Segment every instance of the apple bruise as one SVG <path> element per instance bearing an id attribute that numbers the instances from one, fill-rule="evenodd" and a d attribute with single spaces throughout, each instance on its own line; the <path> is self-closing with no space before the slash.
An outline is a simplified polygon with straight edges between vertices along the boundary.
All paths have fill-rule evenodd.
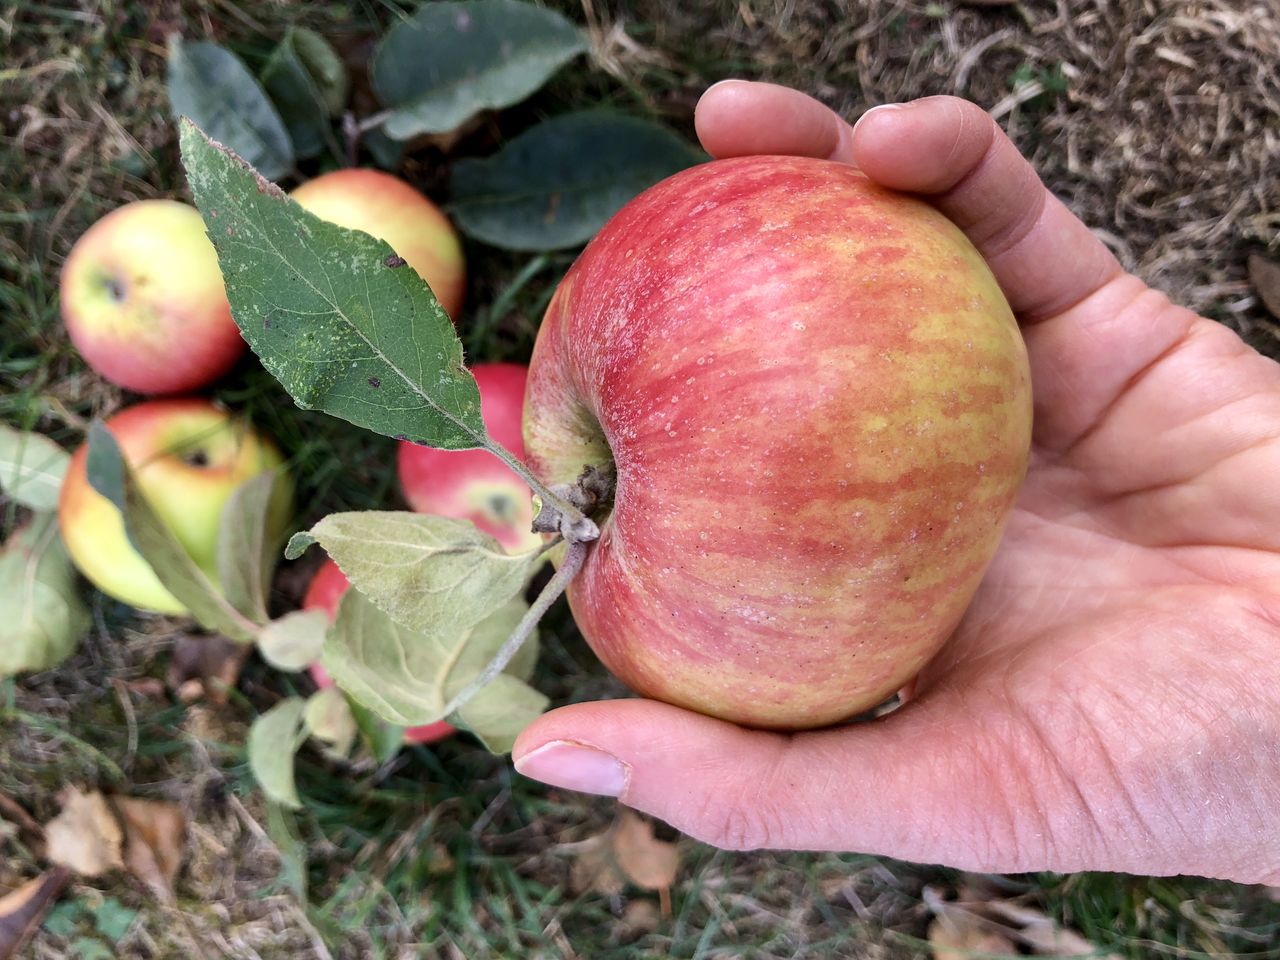
<path id="1" fill-rule="evenodd" d="M 1025 469 L 1031 422 L 1029 375 L 1018 327 L 985 264 L 956 228 L 925 204 L 874 188 L 849 166 L 796 158 L 748 158 L 705 165 L 672 178 L 632 202 L 593 240 L 552 300 L 535 348 L 526 403 L 526 447 L 532 468 L 548 483 L 570 482 L 584 463 L 612 458 L 618 475 L 615 506 L 569 595 L 576 621 L 606 665 L 637 692 L 748 725 L 781 728 L 813 727 L 853 716 L 888 696 L 918 671 L 951 632 L 972 596 L 995 548 Z"/>

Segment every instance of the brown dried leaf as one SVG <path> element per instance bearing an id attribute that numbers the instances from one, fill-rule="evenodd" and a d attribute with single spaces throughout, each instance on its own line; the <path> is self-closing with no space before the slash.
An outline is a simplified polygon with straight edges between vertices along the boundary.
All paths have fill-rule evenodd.
<path id="1" fill-rule="evenodd" d="M 180 807 L 172 803 L 116 796 L 112 801 L 124 828 L 124 867 L 136 878 L 144 884 L 161 903 L 171 905 L 175 902 L 174 883 L 180 867 L 186 832 L 186 818 Z"/>
<path id="2" fill-rule="evenodd" d="M 676 844 L 655 839 L 652 824 L 629 808 L 620 805 L 618 819 L 614 828 L 612 848 L 618 866 L 630 881 L 641 888 L 655 891 L 667 889 L 674 883 L 679 865 L 679 852 Z"/>
<path id="3" fill-rule="evenodd" d="M 1087 956 L 1097 957 L 1101 960 L 1121 960 L 1117 954 L 1102 954 L 1097 946 L 1073 931 L 1064 928 L 1038 908 L 1006 899 L 987 898 L 976 887 L 961 887 L 961 900 L 947 901 L 936 887 L 925 887 L 923 899 L 936 918 L 944 948 L 974 951 L 977 947 L 965 944 L 963 938 L 980 932 L 997 936 L 1009 946 L 1005 952 L 1016 953 L 1012 946 L 1019 945 L 1038 955 L 1058 957 Z M 960 937 L 957 942 L 947 943 L 944 938 L 950 935 Z M 957 952 L 941 956 L 959 957 L 965 954 Z M 933 943 L 933 925 L 929 941 Z"/>
<path id="4" fill-rule="evenodd" d="M 575 893 L 594 892 L 610 897 L 619 895 L 625 887 L 625 880 L 613 859 L 611 841 L 611 830 L 591 838 L 579 845 L 576 857 L 571 867 L 570 886 Z"/>
<path id="5" fill-rule="evenodd" d="M 46 857 L 53 864 L 65 867 L 84 877 L 96 877 L 111 870 L 123 867 L 123 833 L 107 800 L 97 791 L 85 793 L 74 787 L 69 787 L 62 793 L 62 812 L 45 826 Z"/>
<path id="6" fill-rule="evenodd" d="M 927 938 L 936 960 L 967 960 L 974 954 L 1017 955 L 1017 950 L 1012 941 L 998 933 L 986 929 L 979 919 L 963 911 L 949 910 L 933 919 L 928 929 Z"/>
<path id="7" fill-rule="evenodd" d="M 43 858 L 45 838 L 43 828 L 29 813 L 23 806 L 4 794 L 0 794 L 0 818 L 16 827 L 19 839 L 38 856 Z"/>
<path id="8" fill-rule="evenodd" d="M 1250 280 L 1265 307 L 1275 318 L 1280 319 L 1280 263 L 1268 259 L 1258 254 L 1252 254 L 1248 260 L 1248 271 Z"/>
<path id="9" fill-rule="evenodd" d="M 38 877 L 31 880 L 10 893 L 0 898 L 0 960 L 9 960 L 17 955 L 38 928 L 48 910 L 61 894 L 71 879 L 71 871 L 62 867 L 55 867 Z"/>
<path id="10" fill-rule="evenodd" d="M 186 635 L 175 646 L 167 676 L 168 685 L 184 703 L 203 698 L 217 704 L 226 704 L 229 690 L 233 689 L 238 681 L 241 669 L 251 650 L 250 646 L 236 643 L 223 636 Z"/>
<path id="11" fill-rule="evenodd" d="M 648 898 L 638 898 L 629 901 L 623 911 L 613 930 L 613 938 L 622 942 L 629 942 L 654 931 L 659 927 L 661 919 L 658 905 Z"/>
<path id="12" fill-rule="evenodd" d="M 984 913 L 993 919 L 1005 922 L 1017 930 L 1017 939 L 1038 954 L 1059 957 L 1082 956 L 1103 956 L 1119 960 L 1118 954 L 1101 955 L 1097 946 L 1075 932 L 1060 926 L 1051 918 L 1038 909 L 1008 901 L 994 900 L 981 905 Z"/>

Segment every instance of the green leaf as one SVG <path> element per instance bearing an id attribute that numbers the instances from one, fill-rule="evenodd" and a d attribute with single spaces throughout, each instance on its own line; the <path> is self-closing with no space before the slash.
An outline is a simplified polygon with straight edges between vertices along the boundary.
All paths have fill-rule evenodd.
<path id="1" fill-rule="evenodd" d="M 424 283 L 408 265 L 393 266 L 395 253 L 384 241 L 323 221 L 304 210 L 234 157 L 209 141 L 197 128 L 184 122 L 181 132 L 182 153 L 193 195 L 215 245 L 235 320 L 253 349 L 300 406 L 323 411 L 389 436 L 410 439 L 443 449 L 465 449 L 484 445 L 486 438 L 476 382 L 463 365 L 462 347 L 451 321 Z"/>
<path id="2" fill-rule="evenodd" d="M 305 27 L 290 27 L 264 67 L 259 78 L 284 119 L 297 157 L 314 157 L 328 145 L 336 151 L 337 147 L 328 118 L 337 115 L 345 105 L 350 86 L 347 70 L 339 56 L 321 35 Z"/>
<path id="3" fill-rule="evenodd" d="M 328 626 L 328 618 L 324 610 L 296 610 L 267 624 L 259 633 L 257 642 L 258 648 L 264 659 L 272 666 L 281 670 L 293 672 L 300 671 L 319 659 Z"/>
<path id="4" fill-rule="evenodd" d="M 247 480 L 237 488 L 224 506 L 221 514 L 217 550 L 218 572 L 223 594 L 230 605 L 254 623 L 265 624 L 269 621 L 266 600 L 276 555 L 276 542 L 270 531 L 271 508 L 278 488 L 285 481 L 277 471 L 266 471 Z"/>
<path id="5" fill-rule="evenodd" d="M 337 756 L 344 757 L 348 755 L 359 733 L 357 723 L 344 693 L 335 686 L 318 691 L 307 700 L 303 721 L 309 734 L 327 745 Z"/>
<path id="6" fill-rule="evenodd" d="M 473 626 L 521 591 L 539 559 L 536 553 L 509 555 L 495 540 L 468 521 L 427 514 L 370 511 L 330 514 L 314 526 L 306 536 L 321 544 L 355 588 L 396 621 L 412 629 L 426 631 L 464 629 Z"/>
<path id="7" fill-rule="evenodd" d="M 168 90 L 173 118 L 188 117 L 215 139 L 240 155 L 269 178 L 278 179 L 293 170 L 294 158 L 291 140 L 280 116 L 262 88 L 242 61 L 226 48 L 207 42 L 185 43 L 174 33 L 169 39 Z"/>
<path id="8" fill-rule="evenodd" d="M 29 524 L 11 535 L 0 550 L 0 672 L 0 679 L 23 672 L 53 668 L 70 656 L 90 627 L 91 618 L 76 589 L 75 572 L 59 536 L 56 516 L 50 512 L 36 515 Z"/>
<path id="9" fill-rule="evenodd" d="M 384 763 L 396 755 L 404 744 L 405 727 L 386 722 L 354 699 L 349 699 L 348 704 L 360 733 L 368 745 L 375 759 L 379 764 Z"/>
<path id="10" fill-rule="evenodd" d="M 630 199 L 661 180 L 706 158 L 672 131 L 647 120 L 603 110 L 589 110 L 560 116 L 537 125 L 509 142 L 493 157 L 459 161 L 452 170 L 450 211 L 459 228 L 472 237 L 495 246 L 518 251 L 554 250 L 584 244 Z"/>
<path id="11" fill-rule="evenodd" d="M 587 48 L 583 33 L 561 14 L 516 0 L 466 0 L 422 4 L 411 17 L 400 21 L 385 36 L 374 53 L 370 72 L 376 94 L 391 109 L 383 127 L 389 136 L 402 141 L 423 133 L 440 133 L 453 130 L 481 110 L 502 108 L 522 101 L 542 86 L 561 66 Z"/>
<path id="12" fill-rule="evenodd" d="M 306 910 L 308 902 L 307 848 L 299 833 L 294 813 L 280 804 L 269 800 L 266 804 L 266 832 L 280 854 L 280 880 L 294 895 L 302 907 Z"/>
<path id="13" fill-rule="evenodd" d="M 444 719 L 442 712 L 448 701 L 485 667 L 511 633 L 528 607 L 521 599 L 513 599 L 471 629 L 415 631 L 396 623 L 354 589 L 342 597 L 336 621 L 326 641 L 322 662 L 339 687 L 358 702 L 387 721 L 402 726 L 422 725 Z M 472 732 L 494 752 L 508 752 L 518 732 L 545 709 L 549 700 L 511 673 L 503 673 L 474 697 L 449 721 Z"/>
<path id="14" fill-rule="evenodd" d="M 220 633 L 238 642 L 249 643 L 255 639 L 258 627 L 230 605 L 144 498 L 131 469 L 122 456 L 116 440 L 100 421 L 90 427 L 88 438 L 87 475 L 91 487 L 107 498 L 121 511 L 126 532 L 132 545 L 151 567 L 164 587 L 189 609 L 197 621 L 208 630 Z"/>
<path id="15" fill-rule="evenodd" d="M 17 502 L 33 510 L 40 511 L 57 509 L 62 482 L 70 461 L 70 455 L 52 440 L 38 433 L 19 431 L 0 423 L 0 490 Z"/>
<path id="16" fill-rule="evenodd" d="M 126 906 L 114 897 L 108 897 L 93 909 L 95 927 L 104 936 L 114 943 L 123 938 L 137 918 L 139 911 Z M 108 953 L 108 958 L 114 955 Z"/>
<path id="17" fill-rule="evenodd" d="M 288 697 L 255 719 L 249 731 L 247 749 L 250 769 L 269 799 L 291 809 L 299 809 L 302 805 L 296 790 L 294 772 L 294 759 L 306 736 L 303 724 L 306 701 L 299 697 Z"/>

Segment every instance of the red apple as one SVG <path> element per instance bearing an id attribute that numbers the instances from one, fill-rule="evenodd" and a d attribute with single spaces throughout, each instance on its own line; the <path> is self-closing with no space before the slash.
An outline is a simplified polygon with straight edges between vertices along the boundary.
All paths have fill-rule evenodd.
<path id="1" fill-rule="evenodd" d="M 349 581 L 334 561 L 328 558 L 311 580 L 303 601 L 303 609 L 318 609 L 326 612 L 331 621 L 336 617 L 340 598 L 349 586 Z M 444 721 L 407 728 L 404 735 L 405 742 L 411 744 L 430 744 L 456 733 L 456 728 Z M 334 686 L 333 680 L 319 663 L 313 663 L 309 669 L 314 682 L 322 689 Z"/>
<path id="2" fill-rule="evenodd" d="M 445 451 L 401 441 L 398 453 L 398 472 L 404 496 L 414 511 L 471 520 L 479 529 L 495 537 L 509 552 L 525 552 L 541 547 L 541 537 L 531 531 L 533 515 L 531 493 L 525 482 L 493 455 L 483 450 Z M 476 364 L 471 370 L 479 387 L 482 417 L 490 435 L 521 460 L 525 454 L 520 430 L 528 368 L 514 363 Z"/>
<path id="3" fill-rule="evenodd" d="M 282 455 L 272 443 L 228 411 L 198 397 L 141 402 L 116 414 L 105 423 L 135 473 L 143 496 L 209 578 L 218 583 L 217 544 L 223 507 L 240 484 L 266 470 L 282 468 Z M 64 543 L 77 567 L 104 592 L 141 609 L 178 614 L 187 610 L 163 585 L 151 568 L 129 543 L 119 509 L 90 486 L 86 475 L 87 446 L 82 446 L 73 456 L 60 493 L 59 516 Z M 269 521 L 273 537 L 282 535 L 291 516 L 291 488 L 287 483 L 277 487 Z"/>
<path id="4" fill-rule="evenodd" d="M 1031 424 L 1030 375 L 1018 326 L 987 265 L 958 229 L 928 204 L 875 187 L 851 166 L 804 158 L 756 157 L 713 162 L 679 173 L 633 200 L 602 229 L 566 276 L 548 308 L 532 357 L 524 424 L 529 465 L 548 483 L 573 482 L 584 462 L 615 465 L 615 501 L 568 595 L 576 621 L 606 666 L 640 694 L 750 726 L 793 730 L 838 722 L 877 704 L 912 678 L 952 632 L 971 599 L 996 547 L 1026 468 Z"/>
<path id="5" fill-rule="evenodd" d="M 444 309 L 456 321 L 460 311 L 465 290 L 465 274 L 461 243 L 449 220 L 439 208 L 410 185 L 388 173 L 366 169 L 345 169 L 324 174 L 297 187 L 291 194 L 292 198 L 316 216 L 344 227 L 363 231 L 387 242 L 429 286 Z"/>
<path id="6" fill-rule="evenodd" d="M 61 311 L 71 340 L 90 366 L 103 377 L 128 389 L 147 394 L 167 394 L 200 389 L 222 376 L 236 363 L 246 346 L 232 318 L 215 252 L 206 235 L 204 222 L 195 208 L 172 200 L 145 200 L 126 204 L 97 221 L 73 246 L 61 273 L 60 292 Z"/>

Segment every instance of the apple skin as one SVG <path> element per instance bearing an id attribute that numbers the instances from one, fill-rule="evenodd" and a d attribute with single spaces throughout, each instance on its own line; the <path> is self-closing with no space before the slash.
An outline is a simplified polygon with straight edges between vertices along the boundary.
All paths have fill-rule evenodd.
<path id="1" fill-rule="evenodd" d="M 465 268 L 461 243 L 451 223 L 438 207 L 410 185 L 388 173 L 367 169 L 345 169 L 323 174 L 294 189 L 289 195 L 308 211 L 323 219 L 351 229 L 363 231 L 387 242 L 429 286 L 439 302 L 454 321 L 458 319 L 465 291 Z"/>
<path id="2" fill-rule="evenodd" d="M 481 530 L 495 537 L 510 553 L 527 552 L 542 546 L 542 538 L 531 531 L 533 516 L 531 492 L 527 484 L 497 458 L 485 450 L 445 451 L 401 441 L 398 451 L 398 474 L 404 496 L 414 511 L 470 520 Z M 524 459 L 521 422 L 528 370 L 522 364 L 492 363 L 470 367 L 479 388 L 482 418 L 490 435 L 519 459 Z"/>
<path id="3" fill-rule="evenodd" d="M 1028 461 L 1032 410 L 1026 351 L 1015 320 L 985 262 L 957 228 L 926 203 L 875 187 L 851 166 L 806 158 L 754 157 L 711 162 L 675 175 L 633 200 L 604 227 L 567 274 L 549 305 L 531 360 L 524 426 L 529 465 L 546 483 L 571 482 L 585 463 L 615 463 L 616 501 L 568 594 L 577 625 L 608 668 L 638 693 L 747 726 L 799 730 L 845 720 L 882 701 L 912 678 L 954 631 L 996 549 Z"/>
<path id="4" fill-rule="evenodd" d="M 171 394 L 200 389 L 224 375 L 244 353 L 246 344 L 232 318 L 214 248 L 206 236 L 204 221 L 193 207 L 173 200 L 143 200 L 124 205 L 97 221 L 75 242 L 60 275 L 60 307 L 71 340 L 88 364 L 104 378 L 130 390 L 146 394 Z"/>
<path id="5" fill-rule="evenodd" d="M 105 424 L 135 472 L 144 497 L 210 579 L 217 584 L 217 543 L 221 512 L 227 500 L 242 483 L 264 471 L 283 468 L 283 458 L 275 445 L 230 413 L 201 398 L 176 398 L 141 402 L 114 415 Z M 102 591 L 140 609 L 172 614 L 188 613 L 185 607 L 170 593 L 128 541 L 119 509 L 90 487 L 86 473 L 87 445 L 83 445 L 73 456 L 60 493 L 59 518 L 64 543 L 77 567 Z M 292 515 L 292 484 L 279 483 L 270 507 L 269 524 L 272 536 L 282 536 Z"/>
<path id="6" fill-rule="evenodd" d="M 340 599 L 349 586 L 349 581 L 335 562 L 331 559 L 326 559 L 325 563 L 317 570 L 310 583 L 303 600 L 303 610 L 320 609 L 327 614 L 331 622 L 336 616 Z M 404 742 L 410 744 L 429 744 L 453 735 L 457 729 L 443 720 L 430 724 L 407 728 L 404 734 Z M 324 689 L 335 686 L 333 680 L 319 663 L 313 663 L 308 670 L 319 688 Z"/>

